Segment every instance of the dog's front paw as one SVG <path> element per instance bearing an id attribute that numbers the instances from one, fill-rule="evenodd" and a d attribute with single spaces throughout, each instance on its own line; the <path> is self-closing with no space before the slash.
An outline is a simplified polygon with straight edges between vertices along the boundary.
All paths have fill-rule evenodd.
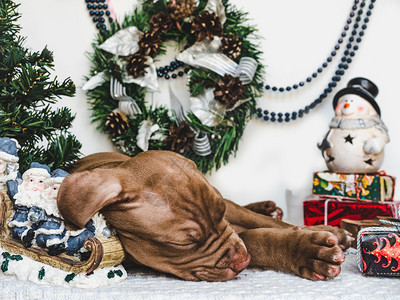
<path id="1" fill-rule="evenodd" d="M 275 218 L 282 221 L 283 213 L 282 209 L 276 206 L 275 202 L 271 201 L 263 201 L 261 202 L 252 203 L 244 207 L 254 212 L 268 216 Z"/>
<path id="2" fill-rule="evenodd" d="M 299 227 L 293 227 L 291 228 L 259 228 L 242 231 L 239 235 L 245 244 L 247 249 L 251 256 L 250 266 L 290 272 L 307 279 L 314 280 L 322 280 L 336 277 L 340 272 L 340 266 L 343 262 L 345 258 L 342 250 L 338 244 L 338 238 L 333 233 L 326 231 L 318 231 L 306 230 Z"/>
<path id="3" fill-rule="evenodd" d="M 298 229 L 296 235 L 297 244 L 293 250 L 294 252 L 292 271 L 296 274 L 304 278 L 312 280 L 324 280 L 328 278 L 333 278 L 339 275 L 341 262 L 344 262 L 345 256 L 338 244 L 338 238 L 332 233 L 325 231 L 311 231 Z"/>
<path id="4" fill-rule="evenodd" d="M 314 231 L 327 231 L 333 233 L 338 239 L 338 244 L 341 249 L 344 250 L 348 249 L 351 245 L 351 244 L 355 239 L 352 235 L 351 233 L 346 230 L 337 227 L 331 226 L 321 225 L 317 225 L 315 226 L 308 226 L 304 227 L 304 229 Z"/>

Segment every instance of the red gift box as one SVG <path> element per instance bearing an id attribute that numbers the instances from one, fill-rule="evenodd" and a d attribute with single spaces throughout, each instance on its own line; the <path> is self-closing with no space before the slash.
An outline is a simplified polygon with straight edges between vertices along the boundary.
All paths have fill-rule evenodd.
<path id="1" fill-rule="evenodd" d="M 397 212 L 397 202 L 387 201 L 389 202 L 369 202 L 349 200 L 344 200 L 332 198 L 316 198 L 314 199 L 303 201 L 304 223 L 306 226 L 319 225 L 323 224 L 326 225 L 336 226 L 340 227 L 341 220 L 345 218 L 353 220 L 363 220 L 374 219 L 378 216 L 398 217 Z"/>

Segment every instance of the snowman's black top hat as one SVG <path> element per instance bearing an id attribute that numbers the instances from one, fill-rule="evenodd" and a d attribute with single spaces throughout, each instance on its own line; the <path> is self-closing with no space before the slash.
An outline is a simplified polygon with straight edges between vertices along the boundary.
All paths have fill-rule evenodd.
<path id="1" fill-rule="evenodd" d="M 379 91 L 377 86 L 371 81 L 365 78 L 358 77 L 350 80 L 347 85 L 347 87 L 339 91 L 335 96 L 333 100 L 333 108 L 335 109 L 337 105 L 339 98 L 347 94 L 353 94 L 357 95 L 361 97 L 370 103 L 375 109 L 379 116 L 381 115 L 380 109 L 378 105 L 375 100 L 375 98 Z"/>

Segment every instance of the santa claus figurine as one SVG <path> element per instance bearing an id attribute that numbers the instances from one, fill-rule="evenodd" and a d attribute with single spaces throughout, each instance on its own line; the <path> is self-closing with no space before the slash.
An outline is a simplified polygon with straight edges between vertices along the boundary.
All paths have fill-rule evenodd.
<path id="1" fill-rule="evenodd" d="M 0 190 L 7 190 L 14 195 L 17 191 L 18 186 L 18 182 L 20 175 L 18 172 L 19 165 L 18 163 L 19 159 L 17 151 L 19 146 L 17 141 L 15 139 L 11 139 L 7 137 L 2 137 L 0 140 Z"/>
<path id="2" fill-rule="evenodd" d="M 22 182 L 18 187 L 18 192 L 14 195 L 13 199 L 15 211 L 11 221 L 7 224 L 11 229 L 11 231 L 13 238 L 21 241 L 26 248 L 30 247 L 34 241 L 35 234 L 33 226 L 36 221 L 31 218 L 32 215 L 36 213 L 35 208 L 41 204 L 41 194 L 45 188 L 45 180 L 50 178 L 50 168 L 46 165 L 40 164 L 36 162 L 33 162 L 30 167 L 22 176 Z"/>
<path id="3" fill-rule="evenodd" d="M 384 147 L 389 141 L 388 131 L 381 119 L 381 114 L 380 109 L 374 98 L 378 95 L 378 89 L 376 85 L 368 79 L 362 78 L 355 78 L 350 80 L 346 88 L 339 91 L 334 97 L 333 104 L 335 115 L 330 124 L 330 129 L 321 144 L 318 145 L 326 162 L 328 168 L 331 172 L 340 173 L 372 173 L 378 171 L 382 164 L 384 156 Z"/>

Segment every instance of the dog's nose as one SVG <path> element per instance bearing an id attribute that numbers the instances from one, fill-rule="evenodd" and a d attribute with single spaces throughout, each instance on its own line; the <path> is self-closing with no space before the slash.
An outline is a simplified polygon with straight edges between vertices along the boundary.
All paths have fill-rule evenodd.
<path id="1" fill-rule="evenodd" d="M 250 256 L 246 249 L 244 245 L 238 242 L 233 246 L 229 247 L 225 254 L 223 256 L 218 262 L 216 266 L 218 267 L 216 268 L 229 268 L 233 270 L 234 272 L 239 273 L 247 267 L 250 261 Z"/>

